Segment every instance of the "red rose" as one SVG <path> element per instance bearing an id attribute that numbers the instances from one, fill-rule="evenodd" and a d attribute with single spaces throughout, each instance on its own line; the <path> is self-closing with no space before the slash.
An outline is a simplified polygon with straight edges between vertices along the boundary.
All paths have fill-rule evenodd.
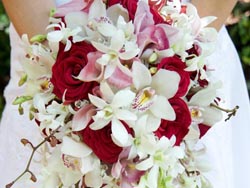
<path id="1" fill-rule="evenodd" d="M 64 51 L 66 45 L 60 43 L 58 55 L 55 63 L 52 68 L 52 76 L 51 81 L 54 86 L 53 92 L 58 98 L 62 99 L 64 94 L 67 101 L 75 101 L 81 99 L 86 99 L 88 96 L 88 94 L 96 84 L 96 82 L 84 82 L 74 78 L 74 76 L 78 76 L 78 75 L 88 62 L 87 55 L 89 52 L 93 52 L 97 50 L 91 45 L 85 42 L 80 42 L 76 43 L 73 43 L 69 51 Z"/>
<path id="2" fill-rule="evenodd" d="M 110 164 L 117 162 L 120 152 L 121 154 L 122 148 L 118 146 L 112 141 L 111 134 L 111 124 L 110 124 L 99 130 L 93 130 L 89 128 L 89 126 L 80 132 L 80 134 L 82 137 L 82 139 L 86 145 L 87 144 L 90 147 L 98 158 L 103 161 L 107 163 L 112 163 Z"/>
<path id="3" fill-rule="evenodd" d="M 124 8 L 128 10 L 129 16 L 130 19 L 133 20 L 134 20 L 135 13 L 137 9 L 137 4 L 138 0 L 109 0 L 108 3 L 109 6 L 111 6 L 115 4 L 121 4 Z"/>
<path id="4" fill-rule="evenodd" d="M 176 118 L 174 121 L 162 120 L 159 128 L 155 133 L 155 134 L 158 138 L 162 138 L 160 137 L 164 136 L 171 138 L 174 134 L 176 138 L 176 142 L 175 145 L 180 145 L 181 142 L 187 133 L 188 133 L 190 124 L 191 124 L 191 116 L 188 107 L 184 101 L 182 99 L 178 98 L 173 98 L 169 100 L 169 101 L 172 107 L 173 107 L 176 114 Z"/>
<path id="5" fill-rule="evenodd" d="M 206 125 L 201 123 L 202 124 L 197 125 L 199 126 L 200 134 L 200 138 L 204 136 L 211 127 L 211 126 Z"/>
<path id="6" fill-rule="evenodd" d="M 178 90 L 174 97 L 180 97 L 184 96 L 187 92 L 189 87 L 190 81 L 190 74 L 184 70 L 186 67 L 185 63 L 181 61 L 182 60 L 177 57 L 178 56 L 175 56 L 171 57 L 163 58 L 159 64 L 157 66 L 158 69 L 164 69 L 177 72 L 180 76 L 180 81 Z"/>
<path id="7" fill-rule="evenodd" d="M 208 86 L 209 82 L 207 79 L 201 79 L 201 75 L 200 71 L 199 73 L 196 71 L 191 71 L 190 73 L 189 71 L 190 77 L 190 79 L 193 80 L 197 80 L 197 81 L 199 85 L 199 86 L 204 88 Z M 205 71 L 207 69 L 205 64 L 204 69 Z M 197 78 L 198 76 L 198 80 Z"/>
<path id="8" fill-rule="evenodd" d="M 111 6 L 115 4 L 121 4 L 124 8 L 128 10 L 130 20 L 134 20 L 135 14 L 136 13 L 138 0 L 109 0 L 108 2 L 108 6 Z M 156 10 L 154 10 L 151 6 L 150 8 L 150 12 L 152 13 L 154 21 L 155 21 L 155 24 L 162 23 L 164 22 L 164 20 Z"/>

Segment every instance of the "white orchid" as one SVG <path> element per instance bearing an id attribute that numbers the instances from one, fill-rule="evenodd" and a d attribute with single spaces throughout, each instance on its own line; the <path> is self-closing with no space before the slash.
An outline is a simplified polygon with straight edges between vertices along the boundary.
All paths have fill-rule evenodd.
<path id="1" fill-rule="evenodd" d="M 207 64 L 207 59 L 203 56 L 202 55 L 198 56 L 192 55 L 192 58 L 188 60 L 186 60 L 187 69 L 186 67 L 185 71 L 191 72 L 193 71 L 197 71 L 197 72 L 196 76 L 197 75 L 195 79 L 195 82 L 197 82 L 199 74 L 200 74 L 200 79 L 208 79 L 207 73 L 205 69 L 205 65 Z"/>
<path id="2" fill-rule="evenodd" d="M 62 42 L 66 43 L 65 50 L 66 51 L 68 51 L 71 47 L 72 44 L 70 39 L 68 38 L 73 37 L 73 42 L 77 42 L 80 41 L 78 36 L 77 34 L 83 30 L 79 27 L 77 27 L 73 29 L 66 27 L 64 23 L 62 22 L 61 22 L 59 23 L 50 24 L 47 28 L 47 29 L 54 28 L 59 28 L 59 30 L 56 30 L 48 32 L 47 36 L 47 40 L 52 43 L 57 43 Z"/>
<path id="3" fill-rule="evenodd" d="M 102 183 L 101 177 L 100 174 L 101 170 L 100 169 L 100 163 L 99 159 L 95 156 L 90 148 L 82 142 L 76 142 L 78 141 L 72 139 L 71 137 L 65 136 L 63 139 L 61 151 L 65 156 L 66 154 L 64 161 L 65 165 L 74 170 L 81 172 L 82 176 L 85 175 L 85 181 L 87 185 L 87 186 L 96 187 L 101 187 Z M 92 178 L 95 177 L 94 179 Z"/>
<path id="4" fill-rule="evenodd" d="M 147 113 L 155 130 L 159 127 L 161 119 L 170 120 L 174 120 L 176 116 L 174 110 L 170 104 L 168 99 L 174 96 L 178 89 L 180 77 L 176 72 L 162 69 L 158 70 L 156 74 L 152 76 L 147 67 L 143 64 L 139 62 L 134 62 L 132 67 L 133 79 L 133 84 L 137 92 L 136 98 L 133 102 L 133 108 L 139 112 L 137 113 Z"/>
<path id="5" fill-rule="evenodd" d="M 132 32 L 133 28 L 128 31 L 124 30 L 123 31 L 124 27 L 128 26 L 127 28 L 133 27 L 131 23 L 126 24 L 122 16 L 121 18 L 121 15 L 118 19 L 118 26 L 122 27 L 123 28 L 119 28 L 114 26 L 110 23 L 105 23 L 99 24 L 98 29 L 100 33 L 104 37 L 100 38 L 98 42 L 92 41 L 93 46 L 103 53 L 104 53 L 102 57 L 96 61 L 99 63 L 106 66 L 105 72 L 104 74 L 104 78 L 107 78 L 111 76 L 114 72 L 116 67 L 117 67 L 122 71 L 128 75 L 131 75 L 130 70 L 123 65 L 122 66 L 121 60 L 129 60 L 135 57 L 139 52 L 140 51 L 136 43 L 135 36 L 133 36 L 131 30 Z M 135 40 L 131 40 L 131 38 L 133 39 Z"/>
<path id="6" fill-rule="evenodd" d="M 112 136 L 113 140 L 116 144 L 120 146 L 124 146 L 128 144 L 129 135 L 128 134 L 126 129 L 122 123 L 121 124 L 122 119 L 124 121 L 133 121 L 137 119 L 137 116 L 129 110 L 130 107 L 134 98 L 135 98 L 135 93 L 134 93 L 128 89 L 121 90 L 114 94 L 112 94 L 111 90 L 107 89 L 108 90 L 102 90 L 103 97 L 104 99 L 98 97 L 90 94 L 89 95 L 90 102 L 95 106 L 97 107 L 97 113 L 93 117 L 94 122 L 90 125 L 90 129 L 96 130 L 100 129 L 111 123 Z M 104 84 L 108 87 L 109 86 L 104 83 L 100 84 Z"/>
<path id="7" fill-rule="evenodd" d="M 219 83 L 211 84 L 207 87 L 206 88 L 199 91 L 191 98 L 188 104 L 190 111 L 192 119 L 192 126 L 190 127 L 190 131 L 186 138 L 187 139 L 191 138 L 192 139 L 196 138 L 195 139 L 199 138 L 200 134 L 198 126 L 200 123 L 204 124 L 208 126 L 212 126 L 213 125 L 221 120 L 223 116 L 221 111 L 215 108 L 211 107 L 211 105 L 210 104 L 214 102 L 215 99 L 216 101 L 217 91 L 220 87 L 221 89 L 221 82 L 217 82 Z"/>
<path id="8" fill-rule="evenodd" d="M 138 157 L 140 158 L 138 159 L 142 159 L 146 158 L 151 151 L 154 150 L 155 146 L 155 136 L 151 130 L 150 129 L 151 124 L 148 122 L 150 122 L 148 116 L 149 115 L 143 115 L 137 120 L 135 124 L 131 126 L 133 128 L 134 132 L 133 142 L 131 146 L 129 156 L 128 158 L 131 159 Z"/>
<path id="9" fill-rule="evenodd" d="M 66 187 L 69 187 L 76 184 L 82 178 L 82 174 L 80 171 L 69 168 L 65 165 L 62 158 L 62 154 L 60 150 L 60 146 L 54 150 L 52 154 L 48 157 L 47 162 L 44 167 L 41 171 L 41 176 L 43 180 L 42 188 L 46 188 L 57 187 L 57 186 L 62 184 Z"/>
<path id="10" fill-rule="evenodd" d="M 34 115 L 36 119 L 40 122 L 40 127 L 39 125 L 40 130 L 41 130 L 45 129 L 47 134 L 49 135 L 50 129 L 54 130 L 58 128 L 60 126 L 64 126 L 65 124 L 65 118 L 69 115 L 69 111 L 68 107 L 62 104 L 55 101 L 52 101 L 49 105 L 49 102 L 56 96 L 49 94 L 44 93 L 46 94 L 36 94 L 34 97 L 33 101 L 34 107 L 37 111 Z"/>
<path id="11" fill-rule="evenodd" d="M 155 188 L 159 187 L 158 182 L 160 177 L 164 179 L 166 179 L 167 173 L 171 178 L 176 178 L 178 174 L 180 174 L 184 172 L 184 167 L 179 163 L 179 159 L 182 159 L 184 156 L 184 152 L 182 148 L 180 147 L 174 146 L 175 140 L 173 137 L 170 141 L 169 139 L 165 137 L 161 137 L 161 138 L 158 142 L 156 139 L 153 150 L 151 150 L 149 157 L 144 160 L 135 166 L 139 170 L 145 171 L 144 170 L 149 172 L 143 177 L 145 178 L 144 182 L 146 185 L 146 187 L 150 187 Z"/>

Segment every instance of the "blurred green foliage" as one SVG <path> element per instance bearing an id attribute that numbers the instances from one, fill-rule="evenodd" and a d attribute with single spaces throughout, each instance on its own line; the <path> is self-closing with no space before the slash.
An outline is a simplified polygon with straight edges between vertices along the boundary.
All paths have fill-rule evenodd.
<path id="1" fill-rule="evenodd" d="M 3 91 L 9 79 L 10 65 L 10 51 L 9 36 L 8 32 L 9 20 L 6 15 L 4 11 L 4 9 L 2 3 L 0 3 L 0 118 L 4 107 L 5 102 L 3 96 Z"/>
<path id="2" fill-rule="evenodd" d="M 250 1 L 248 0 L 242 0 L 237 3 L 237 4 L 233 11 L 232 16 L 233 14 L 232 20 L 233 24 L 227 26 L 230 35 L 235 45 L 240 57 L 245 75 L 247 83 L 249 93 L 250 95 Z"/>
<path id="3" fill-rule="evenodd" d="M 250 3 L 239 2 L 236 6 L 233 11 L 234 18 L 236 21 L 239 20 L 236 24 L 230 25 L 228 27 L 229 32 L 236 47 L 241 58 L 244 67 L 245 66 L 250 66 Z"/>
<path id="4" fill-rule="evenodd" d="M 229 33 L 231 36 L 239 54 L 241 59 L 246 77 L 249 84 L 250 78 L 250 21 L 249 17 L 250 13 L 250 2 L 242 0 L 243 1 L 238 2 L 236 6 L 233 11 L 234 19 L 233 24 L 227 26 Z M 5 104 L 3 96 L 3 92 L 4 88 L 8 82 L 9 78 L 10 62 L 10 50 L 8 30 L 9 22 L 8 18 L 5 13 L 2 4 L 0 0 L 0 117 L 1 119 L 1 114 Z M 249 86 L 250 89 L 250 83 Z"/>

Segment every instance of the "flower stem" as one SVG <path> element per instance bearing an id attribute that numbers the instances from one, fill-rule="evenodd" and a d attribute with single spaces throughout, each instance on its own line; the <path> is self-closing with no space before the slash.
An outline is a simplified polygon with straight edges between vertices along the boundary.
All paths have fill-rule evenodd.
<path id="1" fill-rule="evenodd" d="M 198 176 L 199 174 L 200 176 L 200 172 L 198 171 L 188 171 L 187 167 L 185 163 L 182 159 L 179 159 L 179 161 L 181 164 L 185 169 L 185 170 L 186 173 L 189 177 L 194 175 L 194 174 Z"/>
<path id="2" fill-rule="evenodd" d="M 232 109 L 225 109 L 217 105 L 218 104 L 211 103 L 210 106 L 222 111 L 228 114 L 228 117 L 224 120 L 227 121 L 231 118 L 231 117 L 236 115 L 237 111 L 239 108 L 238 104 L 237 106 L 236 106 Z"/>
<path id="3" fill-rule="evenodd" d="M 54 134 L 58 131 L 61 126 L 58 126 L 51 134 L 43 139 L 43 141 L 36 146 L 35 147 L 30 143 L 32 147 L 32 152 L 30 156 L 29 160 L 24 171 L 14 180 L 10 183 L 6 185 L 6 188 L 10 188 L 22 177 L 27 173 L 28 173 L 32 176 L 31 177 L 30 179 L 34 182 L 38 181 L 37 180 L 36 177 L 32 171 L 30 171 L 30 166 L 35 153 L 37 149 L 38 149 L 45 143 L 50 140 L 50 138 L 54 136 Z"/>

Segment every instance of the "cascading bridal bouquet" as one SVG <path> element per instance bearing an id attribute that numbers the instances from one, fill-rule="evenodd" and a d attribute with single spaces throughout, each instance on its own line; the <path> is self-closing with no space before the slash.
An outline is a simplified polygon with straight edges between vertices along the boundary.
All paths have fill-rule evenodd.
<path id="1" fill-rule="evenodd" d="M 197 143 L 211 126 L 222 119 L 222 111 L 226 111 L 220 107 L 220 99 L 217 95 L 217 91 L 221 86 L 220 82 L 211 83 L 209 76 L 212 72 L 207 63 L 207 57 L 213 52 L 217 33 L 214 28 L 207 27 L 215 17 L 200 18 L 195 7 L 189 3 L 184 4 L 177 0 L 167 1 L 110 0 L 105 2 L 98 0 L 85 1 L 79 0 L 73 0 L 51 12 L 50 24 L 47 28 L 48 32 L 46 36 L 40 35 L 34 36 L 30 42 L 24 34 L 22 38 L 26 56 L 21 59 L 24 69 L 24 73 L 20 80 L 19 85 L 26 88 L 26 93 L 17 97 L 13 103 L 19 106 L 19 112 L 23 113 L 22 103 L 29 104 L 30 120 L 34 119 L 44 139 L 39 145 L 35 146 L 28 139 L 22 139 L 22 144 L 32 146 L 32 153 L 26 169 L 20 176 L 5 187 L 10 187 L 25 174 L 30 174 L 31 181 L 36 181 L 38 177 L 30 170 L 30 163 L 36 150 L 41 150 L 41 172 L 39 178 L 45 188 L 63 187 L 126 188 L 162 188 L 166 187 L 183 188 L 207 188 L 212 186 L 203 174 L 209 169 L 207 163 L 203 159 L 205 155 L 205 148 Z M 237 107 L 232 110 L 228 110 L 228 120 L 236 111 Z M 47 45 L 43 43 L 46 39 Z"/>

